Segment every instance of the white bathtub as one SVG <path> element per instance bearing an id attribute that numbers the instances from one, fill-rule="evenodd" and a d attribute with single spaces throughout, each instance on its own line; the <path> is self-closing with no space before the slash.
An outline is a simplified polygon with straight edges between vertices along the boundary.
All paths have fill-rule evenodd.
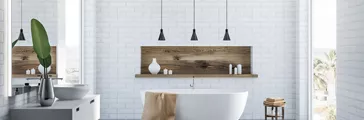
<path id="1" fill-rule="evenodd" d="M 247 101 L 248 93 L 247 91 L 231 90 L 209 89 L 168 89 L 166 90 L 151 90 L 141 91 L 141 95 L 143 106 L 144 104 L 145 96 L 145 92 L 162 92 L 175 93 L 177 94 L 176 113 L 176 120 L 238 120 L 242 114 L 244 110 Z"/>

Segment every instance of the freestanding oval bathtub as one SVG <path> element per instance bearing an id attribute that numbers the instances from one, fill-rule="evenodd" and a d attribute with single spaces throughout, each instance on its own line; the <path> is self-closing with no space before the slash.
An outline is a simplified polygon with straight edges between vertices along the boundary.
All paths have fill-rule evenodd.
<path id="1" fill-rule="evenodd" d="M 176 120 L 238 120 L 242 114 L 244 110 L 247 101 L 248 93 L 247 91 L 231 90 L 209 89 L 169 89 L 165 90 L 149 90 L 141 91 L 141 95 L 143 106 L 145 101 L 145 92 L 160 92 L 175 93 L 177 94 L 176 109 Z"/>

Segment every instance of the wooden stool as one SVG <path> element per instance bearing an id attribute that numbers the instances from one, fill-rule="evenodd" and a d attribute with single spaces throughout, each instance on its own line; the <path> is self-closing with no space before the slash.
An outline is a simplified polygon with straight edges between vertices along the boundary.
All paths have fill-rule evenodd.
<path id="1" fill-rule="evenodd" d="M 265 120 L 267 120 L 267 118 L 271 117 L 272 120 L 274 120 L 275 117 L 275 120 L 278 120 L 279 117 L 283 118 L 281 119 L 284 120 L 284 109 L 285 105 L 281 105 L 277 106 L 264 104 L 265 108 Z M 275 113 L 274 115 L 270 114 L 267 113 L 267 110 L 270 106 L 273 112 L 273 109 L 275 109 Z M 281 108 L 282 112 L 281 115 L 278 115 L 278 108 Z"/>

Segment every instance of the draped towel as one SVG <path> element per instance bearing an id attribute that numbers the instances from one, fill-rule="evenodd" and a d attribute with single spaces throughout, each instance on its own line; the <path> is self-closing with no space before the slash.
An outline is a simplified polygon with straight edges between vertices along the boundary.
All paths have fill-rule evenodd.
<path id="1" fill-rule="evenodd" d="M 142 120 L 175 120 L 176 108 L 176 99 L 177 95 L 172 93 L 166 93 L 150 92 L 146 92 L 145 95 L 145 101 L 144 108 L 142 116 Z"/>

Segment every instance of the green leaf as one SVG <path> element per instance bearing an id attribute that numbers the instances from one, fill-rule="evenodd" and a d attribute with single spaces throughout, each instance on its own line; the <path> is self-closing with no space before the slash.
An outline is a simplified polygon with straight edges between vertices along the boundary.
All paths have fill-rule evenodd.
<path id="1" fill-rule="evenodd" d="M 44 59 L 40 58 L 40 56 L 37 56 L 40 63 L 44 68 L 49 68 L 47 67 L 51 66 L 52 62 L 52 58 L 50 54 L 49 56 Z"/>
<path id="2" fill-rule="evenodd" d="M 12 42 L 12 48 L 15 46 L 18 41 L 19 40 L 16 40 Z"/>
<path id="3" fill-rule="evenodd" d="M 40 59 L 46 59 L 49 55 L 50 57 L 51 48 L 48 39 L 47 33 L 44 27 L 38 20 L 34 19 L 32 19 L 31 22 L 31 30 L 32 36 L 33 48 L 36 53 Z M 41 60 L 40 62 L 42 63 Z"/>

